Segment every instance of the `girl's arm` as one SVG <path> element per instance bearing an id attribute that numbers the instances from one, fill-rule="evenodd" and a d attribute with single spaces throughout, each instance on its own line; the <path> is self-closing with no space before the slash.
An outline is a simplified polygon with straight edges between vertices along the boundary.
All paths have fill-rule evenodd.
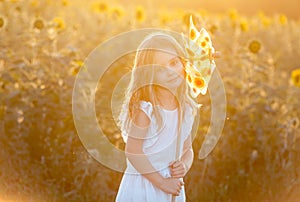
<path id="1" fill-rule="evenodd" d="M 142 174 L 146 178 L 153 184 L 167 193 L 177 195 L 180 189 L 183 184 L 182 182 L 175 178 L 165 178 L 158 172 L 154 168 L 143 151 L 143 143 L 149 128 L 150 121 L 147 115 L 141 110 L 137 110 L 135 117 L 133 117 L 133 122 L 132 126 L 130 130 L 125 149 L 125 154 L 128 159 L 138 172 Z"/>
<path id="2" fill-rule="evenodd" d="M 183 155 L 181 159 L 185 165 L 186 167 L 186 171 L 185 175 L 188 172 L 192 165 L 194 157 L 194 154 L 192 146 L 191 136 L 190 134 L 186 140 L 185 140 L 183 148 Z"/>
<path id="3" fill-rule="evenodd" d="M 131 163 L 138 172 L 140 173 L 156 186 L 158 187 L 162 184 L 163 180 L 164 179 L 162 175 L 156 171 L 142 150 L 143 140 L 131 137 L 128 137 L 126 145 L 125 152 L 126 156 Z"/>
<path id="4" fill-rule="evenodd" d="M 180 161 L 176 161 L 171 163 L 170 168 L 171 166 L 171 176 L 174 177 L 178 178 L 183 177 L 185 176 L 191 167 L 193 162 L 194 157 L 194 153 L 192 147 L 191 135 L 190 134 L 186 140 L 185 140 L 183 148 L 183 156 L 182 156 Z"/>

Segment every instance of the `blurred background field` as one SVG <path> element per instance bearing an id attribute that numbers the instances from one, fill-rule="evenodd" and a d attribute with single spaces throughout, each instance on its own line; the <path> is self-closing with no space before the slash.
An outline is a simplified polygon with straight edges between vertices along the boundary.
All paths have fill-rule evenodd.
<path id="1" fill-rule="evenodd" d="M 266 12 L 253 6 L 251 12 L 241 3 L 237 4 L 241 8 L 231 8 L 211 3 L 205 10 L 200 3 L 178 1 L 178 5 L 169 2 L 163 6 L 157 1 L 136 2 L 128 1 L 119 1 L 39 0 L 0 0 L 0 201 L 88 201 L 113 201 L 123 174 L 105 167 L 92 158 L 82 145 L 75 129 L 72 114 L 72 91 L 76 75 L 84 64 L 84 60 L 98 44 L 120 33 L 139 28 L 153 27 L 167 29 L 188 34 L 188 16 L 193 14 L 197 28 L 205 27 L 211 35 L 215 48 L 222 53 L 222 57 L 215 62 L 225 85 L 227 100 L 227 117 L 221 138 L 213 152 L 204 160 L 198 160 L 197 155 L 210 122 L 210 103 L 209 94 L 199 97 L 198 101 L 204 105 L 197 137 L 193 143 L 195 158 L 192 168 L 185 178 L 187 201 L 264 201 L 273 202 L 300 201 L 300 63 L 300 20 L 295 11 L 296 1 L 286 1 L 286 5 L 265 5 Z M 95 107 L 99 122 L 110 142 L 120 149 L 124 148 L 120 133 L 112 118 L 110 104 L 111 91 L 116 83 L 116 78 L 129 71 L 132 64 L 133 55 L 128 55 L 115 62 L 97 90 Z"/>

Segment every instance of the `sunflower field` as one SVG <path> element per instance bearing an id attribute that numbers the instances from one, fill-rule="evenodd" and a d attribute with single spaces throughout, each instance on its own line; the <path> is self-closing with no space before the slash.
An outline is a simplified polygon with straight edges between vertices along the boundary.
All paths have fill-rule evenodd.
<path id="1" fill-rule="evenodd" d="M 192 167 L 185 177 L 186 201 L 267 202 L 300 202 L 300 62 L 300 20 L 291 19 L 280 13 L 270 16 L 261 12 L 247 17 L 233 8 L 223 13 L 212 13 L 203 9 L 185 10 L 170 10 L 150 8 L 139 5 L 130 6 L 102 1 L 56 0 L 0 0 L 0 201 L 24 202 L 65 201 L 85 202 L 114 201 L 123 174 L 110 169 L 96 161 L 87 151 L 81 142 L 74 125 L 72 110 L 72 95 L 75 79 L 89 53 L 99 44 L 120 33 L 141 28 L 160 28 L 188 34 L 189 16 L 193 15 L 196 27 L 205 27 L 212 39 L 215 49 L 221 52 L 222 57 L 215 61 L 225 86 L 227 100 L 225 125 L 220 140 L 211 154 L 205 160 L 199 160 L 197 156 L 210 122 L 211 110 L 209 93 L 198 98 L 203 105 L 201 113 L 201 120 L 193 146 L 195 157 Z M 115 79 L 129 71 L 132 65 L 133 54 L 119 59 L 113 64 L 97 89 L 95 107 L 99 123 L 110 142 L 120 149 L 125 149 L 119 130 L 111 117 L 110 105 L 111 91 L 116 83 Z"/>

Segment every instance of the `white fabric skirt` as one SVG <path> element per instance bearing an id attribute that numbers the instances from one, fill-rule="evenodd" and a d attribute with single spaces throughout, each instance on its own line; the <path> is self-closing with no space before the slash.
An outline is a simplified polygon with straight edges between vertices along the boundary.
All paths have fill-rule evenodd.
<path id="1" fill-rule="evenodd" d="M 168 194 L 152 184 L 149 180 L 140 174 L 133 174 L 127 173 L 125 172 L 122 178 L 116 198 L 115 202 L 171 202 L 172 200 L 172 194 Z M 185 202 L 186 200 L 185 193 L 185 189 L 183 185 L 181 189 L 180 195 L 175 197 L 175 201 L 178 202 Z M 159 172 L 162 176 L 166 178 L 171 176 L 170 174 L 170 170 L 167 166 L 167 168 L 160 170 Z"/>

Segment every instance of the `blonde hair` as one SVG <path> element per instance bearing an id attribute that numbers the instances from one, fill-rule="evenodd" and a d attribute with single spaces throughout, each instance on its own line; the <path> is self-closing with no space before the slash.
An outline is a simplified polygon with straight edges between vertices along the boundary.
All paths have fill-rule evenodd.
<path id="1" fill-rule="evenodd" d="M 159 51 L 168 52 L 167 49 L 170 48 L 174 49 L 181 60 L 183 64 L 184 62 L 185 54 L 180 44 L 176 40 L 175 38 L 167 34 L 160 32 L 154 32 L 156 33 L 149 34 L 141 43 L 138 48 L 135 56 L 133 68 L 131 74 L 131 79 L 125 93 L 125 99 L 122 105 L 121 111 L 118 118 L 118 124 L 121 130 L 123 139 L 126 143 L 126 138 L 127 132 L 130 126 L 132 118 L 136 110 L 140 108 L 140 101 L 144 101 L 151 102 L 153 106 L 154 106 L 156 98 L 155 89 L 155 84 L 153 84 L 155 71 L 154 69 L 155 61 L 155 54 L 159 49 Z M 189 104 L 193 110 L 193 115 L 195 115 L 198 106 L 192 98 L 188 95 L 188 91 L 186 82 L 182 82 L 182 83 L 177 89 L 175 95 L 178 100 L 179 106 L 184 113 L 185 111 L 185 103 Z M 155 118 L 158 125 L 158 130 L 160 130 L 163 125 L 163 121 L 161 116 L 157 108 L 153 107 L 153 113 Z M 182 112 L 180 121 L 184 115 Z M 146 65 L 148 67 L 141 68 Z"/>

